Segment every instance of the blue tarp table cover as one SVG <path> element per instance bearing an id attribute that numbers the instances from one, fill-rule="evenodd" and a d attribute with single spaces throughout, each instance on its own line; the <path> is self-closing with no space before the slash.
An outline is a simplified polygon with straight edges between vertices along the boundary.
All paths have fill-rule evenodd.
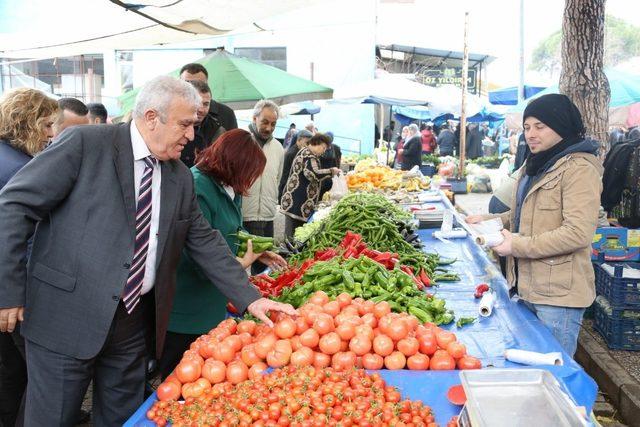
<path id="1" fill-rule="evenodd" d="M 597 386 L 593 379 L 586 374 L 582 367 L 566 354 L 548 329 L 522 303 L 509 300 L 506 281 L 481 248 L 470 238 L 441 241 L 432 237 L 433 228 L 418 231 L 427 252 L 436 252 L 447 258 L 457 258 L 456 262 L 448 267 L 460 275 L 460 282 L 445 282 L 428 290 L 447 301 L 447 306 L 455 311 L 456 317 L 478 316 L 478 300 L 473 297 L 475 286 L 480 283 L 488 283 L 496 292 L 496 304 L 492 315 L 458 330 L 453 323 L 445 328 L 455 332 L 459 340 L 467 346 L 467 352 L 482 359 L 483 367 L 528 368 L 528 367 L 504 360 L 504 350 L 514 348 L 539 352 L 563 352 L 564 366 L 537 366 L 531 368 L 542 368 L 551 371 L 576 403 L 591 412 L 597 393 Z M 388 383 L 399 388 L 403 398 L 419 399 L 433 408 L 437 423 L 444 426 L 452 416 L 459 414 L 460 408 L 448 402 L 445 395 L 449 387 L 460 383 L 459 371 L 383 371 L 379 371 Z M 144 415 L 156 400 L 154 393 L 124 425 L 129 426 L 152 426 Z"/>

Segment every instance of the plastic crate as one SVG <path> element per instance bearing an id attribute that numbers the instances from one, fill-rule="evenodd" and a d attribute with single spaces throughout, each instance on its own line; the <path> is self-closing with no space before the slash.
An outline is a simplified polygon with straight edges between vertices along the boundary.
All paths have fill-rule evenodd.
<path id="1" fill-rule="evenodd" d="M 640 279 L 622 277 L 624 266 L 629 266 L 640 270 L 640 263 L 630 262 L 626 263 L 607 263 L 615 267 L 613 275 L 606 271 L 600 263 L 593 263 L 595 276 L 596 293 L 607 298 L 612 307 L 616 309 L 636 309 L 640 310 Z"/>
<path id="2" fill-rule="evenodd" d="M 610 316 L 600 304 L 595 304 L 594 311 L 595 316 L 594 321 L 594 327 L 604 338 L 609 348 L 617 350 L 640 350 L 640 320 L 621 318 L 622 310 L 614 310 Z"/>

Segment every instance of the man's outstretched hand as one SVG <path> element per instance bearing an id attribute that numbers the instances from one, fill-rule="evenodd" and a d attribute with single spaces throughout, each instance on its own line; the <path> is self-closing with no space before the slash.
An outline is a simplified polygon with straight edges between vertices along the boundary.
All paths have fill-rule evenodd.
<path id="1" fill-rule="evenodd" d="M 293 316 L 297 316 L 298 313 L 291 304 L 285 304 L 267 299 L 268 298 L 262 298 L 255 301 L 248 306 L 247 311 L 265 324 L 271 327 L 273 326 L 273 322 L 268 318 L 267 312 L 272 311 L 278 311 Z"/>

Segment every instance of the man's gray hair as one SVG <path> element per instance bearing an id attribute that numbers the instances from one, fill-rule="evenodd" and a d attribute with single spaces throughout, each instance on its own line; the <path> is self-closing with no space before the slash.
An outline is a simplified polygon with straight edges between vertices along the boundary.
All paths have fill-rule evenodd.
<path id="1" fill-rule="evenodd" d="M 159 76 L 154 78 L 145 84 L 137 95 L 133 113 L 133 118 L 142 118 L 147 110 L 153 110 L 157 112 L 162 122 L 166 121 L 173 98 L 181 98 L 192 104 L 197 108 L 201 102 L 201 98 L 194 86 L 188 82 L 169 76 Z"/>
<path id="2" fill-rule="evenodd" d="M 253 112 L 253 118 L 254 118 L 258 117 L 261 113 L 263 109 L 268 108 L 272 109 L 276 114 L 276 115 L 279 119 L 280 115 L 280 111 L 278 105 L 274 102 L 270 100 L 260 100 L 255 104 Z"/>
<path id="3" fill-rule="evenodd" d="M 419 128 L 418 128 L 417 124 L 413 123 L 409 125 L 408 124 L 408 129 L 413 133 L 411 134 L 415 134 L 419 132 Z"/>

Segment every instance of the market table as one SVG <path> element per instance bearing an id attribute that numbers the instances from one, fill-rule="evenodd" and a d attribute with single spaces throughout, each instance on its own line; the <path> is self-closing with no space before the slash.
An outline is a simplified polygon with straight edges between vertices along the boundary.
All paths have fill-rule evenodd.
<path id="1" fill-rule="evenodd" d="M 427 252 L 438 252 L 442 257 L 458 259 L 449 268 L 460 274 L 460 281 L 443 283 L 428 290 L 447 301 L 447 306 L 455 311 L 456 317 L 478 316 L 478 300 L 473 297 L 475 286 L 480 282 L 488 283 L 496 292 L 496 303 L 492 315 L 459 329 L 452 323 L 444 328 L 452 330 L 467 347 L 468 353 L 481 359 L 484 368 L 543 368 L 553 373 L 563 387 L 578 405 L 586 407 L 588 413 L 590 413 L 597 394 L 597 385 L 585 372 L 582 367 L 566 354 L 548 329 L 521 303 L 509 299 L 506 280 L 488 257 L 487 253 L 469 237 L 461 239 L 439 240 L 432 236 L 434 229 L 425 229 L 418 232 Z M 458 371 L 394 371 L 383 370 L 378 371 L 389 384 L 397 386 L 402 393 L 403 398 L 419 399 L 433 408 L 437 422 L 444 426 L 452 416 L 458 414 L 461 408 L 448 402 L 445 395 L 449 387 L 460 383 Z M 511 348 L 541 352 L 562 352 L 564 366 L 540 366 L 528 367 L 505 360 L 504 351 Z M 154 393 L 131 418 L 124 426 L 153 426 L 144 415 L 157 399 Z M 453 209 L 446 199 L 443 203 L 433 203 L 434 206 Z"/>

